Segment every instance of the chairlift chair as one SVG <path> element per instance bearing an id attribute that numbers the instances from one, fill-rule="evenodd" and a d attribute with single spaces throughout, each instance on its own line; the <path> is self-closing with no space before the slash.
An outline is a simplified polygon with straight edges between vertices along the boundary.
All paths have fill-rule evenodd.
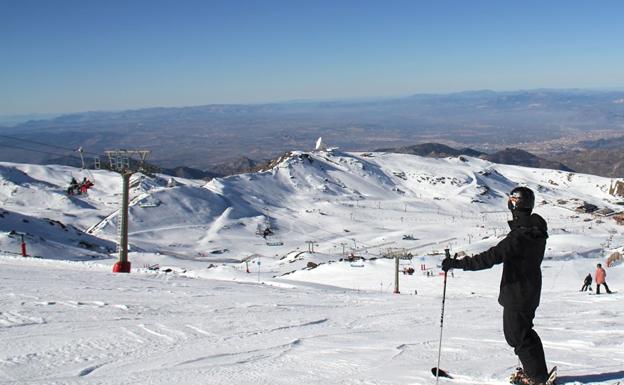
<path id="1" fill-rule="evenodd" d="M 71 195 L 73 191 L 78 194 L 83 195 L 87 193 L 87 190 L 95 184 L 95 178 L 93 175 L 85 165 L 83 153 L 84 151 L 82 147 L 79 147 L 77 150 L 80 156 L 81 162 L 81 168 L 84 181 L 85 179 L 90 183 L 83 189 L 82 182 L 78 182 L 77 186 L 70 185 L 67 192 Z M 72 174 L 72 180 L 75 180 L 75 176 L 74 178 Z M 84 174 L 86 172 L 87 176 L 85 178 Z"/>

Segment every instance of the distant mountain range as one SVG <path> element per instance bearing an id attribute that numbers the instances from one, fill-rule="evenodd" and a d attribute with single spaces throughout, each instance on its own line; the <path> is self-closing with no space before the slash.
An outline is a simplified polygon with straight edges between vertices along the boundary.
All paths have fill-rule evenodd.
<path id="1" fill-rule="evenodd" d="M 0 127 L 0 160 L 34 163 L 47 163 L 51 160 L 77 155 L 72 149 L 82 146 L 90 158 L 109 149 L 148 149 L 152 151 L 151 161 L 162 168 L 174 169 L 182 166 L 207 172 L 223 166 L 223 173 L 232 173 L 227 168 L 244 169 L 245 165 L 227 166 L 243 157 L 252 162 L 261 162 L 292 150 L 312 150 L 319 135 L 329 145 L 348 151 L 369 151 L 376 148 L 398 148 L 407 143 L 439 142 L 459 148 L 469 147 L 488 154 L 507 148 L 525 148 L 524 144 L 540 145 L 554 141 L 564 141 L 551 158 L 549 148 L 543 148 L 539 156 L 586 173 L 584 154 L 571 152 L 570 158 L 565 154 L 572 149 L 585 151 L 585 144 L 578 144 L 604 132 L 624 134 L 624 91 L 552 90 L 538 90 L 498 92 L 484 90 L 441 95 L 421 94 L 401 98 L 355 101 L 300 102 L 246 105 L 213 105 L 177 108 L 152 108 L 126 111 L 92 112 L 65 115 L 52 119 L 34 120 L 9 127 Z M 597 162 L 594 173 L 610 176 L 621 171 Z M 595 150 L 604 150 L 609 143 L 594 142 Z M 611 159 L 619 154 L 614 150 Z"/>

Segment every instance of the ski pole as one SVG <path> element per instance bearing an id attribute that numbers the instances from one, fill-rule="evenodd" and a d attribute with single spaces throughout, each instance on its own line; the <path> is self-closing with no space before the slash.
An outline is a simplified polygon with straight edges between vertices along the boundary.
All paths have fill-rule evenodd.
<path id="1" fill-rule="evenodd" d="M 444 274 L 443 292 L 442 303 L 441 315 L 440 322 L 440 329 L 439 348 L 437 364 L 436 371 L 436 385 L 438 384 L 440 373 L 440 369 L 441 350 L 442 346 L 443 326 L 444 312 L 445 304 L 445 300 L 447 281 L 447 271 L 445 271 Z M 449 248 L 445 249 L 445 254 L 446 258 L 450 258 L 450 253 Z"/>

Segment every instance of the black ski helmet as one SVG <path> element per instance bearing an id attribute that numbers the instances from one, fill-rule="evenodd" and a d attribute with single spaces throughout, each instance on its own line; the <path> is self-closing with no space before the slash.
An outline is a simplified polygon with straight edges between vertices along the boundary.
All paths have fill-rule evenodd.
<path id="1" fill-rule="evenodd" d="M 513 211 L 517 210 L 522 211 L 526 211 L 530 212 L 533 210 L 535 202 L 535 196 L 532 190 L 527 187 L 516 187 L 511 191 L 509 195 L 508 206 L 509 210 Z"/>

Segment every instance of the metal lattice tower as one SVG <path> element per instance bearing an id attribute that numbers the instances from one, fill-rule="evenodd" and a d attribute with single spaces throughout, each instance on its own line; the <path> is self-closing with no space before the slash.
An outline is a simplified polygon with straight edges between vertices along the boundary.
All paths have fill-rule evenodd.
<path id="1" fill-rule="evenodd" d="M 146 150 L 129 150 L 121 149 L 119 150 L 108 150 L 104 152 L 108 157 L 111 170 L 123 173 L 129 172 L 132 173 L 140 171 L 144 168 L 145 162 L 152 151 Z M 133 167 L 132 162 L 135 156 L 138 158 L 138 164 Z"/>

